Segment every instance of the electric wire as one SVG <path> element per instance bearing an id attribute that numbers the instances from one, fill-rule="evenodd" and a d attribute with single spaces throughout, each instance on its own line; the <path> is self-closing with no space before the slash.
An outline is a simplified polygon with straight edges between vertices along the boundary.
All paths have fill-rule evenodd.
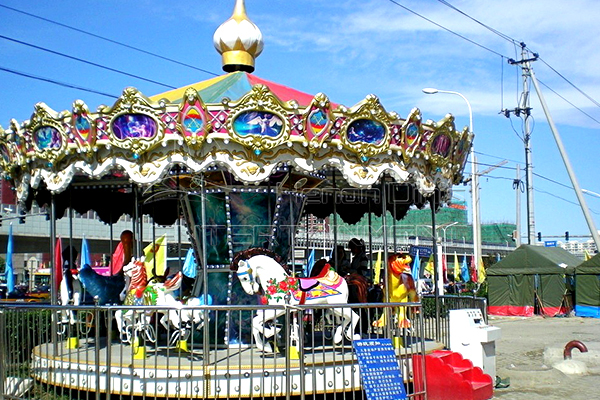
<path id="1" fill-rule="evenodd" d="M 218 76 L 219 74 L 170 58 L 154 53 L 150 51 L 121 42 L 81 29 L 56 21 L 43 17 L 21 10 L 1 4 L 0 7 L 37 19 L 83 34 L 132 50 L 148 55 L 186 67 L 214 76 Z"/>
<path id="2" fill-rule="evenodd" d="M 475 18 L 469 15 L 448 2 L 444 0 L 436 0 L 446 6 L 456 11 L 466 17 L 470 19 L 478 24 L 483 27 L 507 41 L 514 44 L 520 44 L 520 42 L 501 32 L 487 25 Z"/>
<path id="3" fill-rule="evenodd" d="M 34 75 L 0 66 L 0 70 L 6 72 L 14 74 L 20 76 L 41 81 L 64 87 L 78 90 L 90 93 L 98 94 L 104 96 L 114 99 L 118 99 L 118 97 L 113 95 L 96 90 L 79 86 L 73 84 L 62 82 L 48 78 Z"/>
<path id="4" fill-rule="evenodd" d="M 538 82 L 548 89 L 556 95 L 576 109 L 589 118 L 595 122 L 599 124 L 600 124 L 600 121 L 595 118 L 571 102 L 563 96 L 558 93 L 553 89 L 547 85 L 538 78 Z"/>
<path id="5" fill-rule="evenodd" d="M 508 59 L 509 58 L 500 53 L 473 40 L 450 29 L 432 20 L 401 4 L 395 0 L 387 0 L 390 2 L 410 13 L 417 16 L 438 27 L 466 41 L 498 56 Z"/>
<path id="6" fill-rule="evenodd" d="M 0 38 L 19 44 L 23 45 L 52 54 L 56 55 L 93 66 L 106 70 L 120 74 L 126 76 L 138 79 L 168 88 L 172 89 L 176 89 L 176 87 L 160 82 L 147 78 L 146 78 L 117 69 L 106 66 L 73 56 L 53 50 L 16 39 L 12 38 L 2 35 L 0 35 Z"/>
<path id="7" fill-rule="evenodd" d="M 600 107 L 600 103 L 598 102 L 582 90 L 580 89 L 573 83 L 563 75 L 550 65 L 544 60 L 540 57 L 538 57 L 538 59 L 564 80 L 570 85 L 583 95 L 593 103 L 597 106 Z"/>
<path id="8" fill-rule="evenodd" d="M 566 199 L 562 197 L 546 191 L 541 190 L 537 188 L 533 188 L 536 192 L 545 194 L 560 200 L 564 201 L 573 205 L 579 206 L 581 205 L 577 202 L 576 202 Z M 589 211 L 590 211 L 595 214 L 599 214 L 600 213 L 588 207 Z"/>
<path id="9" fill-rule="evenodd" d="M 480 155 L 498 159 L 501 160 L 505 160 L 519 164 L 522 162 L 520 161 L 515 160 L 504 158 L 506 157 L 497 156 L 490 154 L 489 154 L 474 150 L 474 153 Z"/>

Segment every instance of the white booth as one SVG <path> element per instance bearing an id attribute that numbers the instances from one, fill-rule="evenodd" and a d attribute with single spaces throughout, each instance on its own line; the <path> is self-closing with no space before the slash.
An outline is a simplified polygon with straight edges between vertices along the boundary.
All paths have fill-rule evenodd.
<path id="1" fill-rule="evenodd" d="M 484 320 L 481 310 L 477 309 L 464 309 L 460 310 L 450 310 L 450 350 L 461 354 L 463 358 L 471 360 L 474 366 L 482 368 L 483 372 L 495 379 L 496 375 L 496 362 L 495 341 L 501 337 L 500 332 L 500 328 L 487 325 Z"/>

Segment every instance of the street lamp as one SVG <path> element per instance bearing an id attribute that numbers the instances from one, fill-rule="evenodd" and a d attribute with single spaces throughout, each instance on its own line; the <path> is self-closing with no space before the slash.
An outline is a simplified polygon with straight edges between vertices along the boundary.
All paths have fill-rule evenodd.
<path id="1" fill-rule="evenodd" d="M 478 173 L 476 160 L 474 152 L 474 146 L 471 146 L 470 154 L 471 160 L 471 183 L 472 205 L 473 237 L 473 254 L 475 261 L 475 265 L 477 265 L 481 256 L 481 234 L 480 221 L 479 198 Z M 452 91 L 441 90 L 433 88 L 425 88 L 421 90 L 426 94 L 435 94 L 440 93 L 460 96 L 466 103 L 469 111 L 469 129 L 471 134 L 473 134 L 473 118 L 471 105 L 467 98 L 462 94 L 458 92 Z"/>

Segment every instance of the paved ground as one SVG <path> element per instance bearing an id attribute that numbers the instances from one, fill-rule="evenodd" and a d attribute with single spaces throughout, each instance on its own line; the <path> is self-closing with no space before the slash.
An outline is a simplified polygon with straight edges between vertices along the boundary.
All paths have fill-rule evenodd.
<path id="1" fill-rule="evenodd" d="M 534 317 L 530 318 L 510 317 L 491 317 L 489 323 L 502 329 L 502 338 L 496 343 L 497 367 L 497 375 L 503 378 L 510 378 L 510 387 L 503 389 L 496 389 L 493 399 L 508 400 L 556 400 L 560 399 L 579 400 L 587 400 L 600 399 L 600 319 L 571 317 L 561 318 L 550 318 Z M 580 340 L 589 348 L 588 353 L 581 353 L 575 348 L 572 353 L 572 359 L 585 365 L 588 371 L 587 375 L 568 375 L 553 367 L 563 361 L 563 351 L 565 344 L 572 340 Z"/>

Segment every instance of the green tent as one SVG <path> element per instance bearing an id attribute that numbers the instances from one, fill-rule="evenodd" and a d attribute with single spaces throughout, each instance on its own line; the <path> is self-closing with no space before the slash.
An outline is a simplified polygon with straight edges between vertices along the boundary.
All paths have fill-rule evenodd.
<path id="1" fill-rule="evenodd" d="M 570 312 L 570 302 L 565 304 L 565 295 L 571 288 L 567 281 L 567 277 L 573 275 L 575 267 L 580 264 L 581 260 L 565 250 L 557 247 L 546 247 L 527 245 L 523 245 L 499 262 L 487 269 L 489 304 L 488 313 L 496 315 L 531 316 L 536 313 L 548 316 L 553 316 Z"/>
<path id="2" fill-rule="evenodd" d="M 600 318 L 600 254 L 596 254 L 595 256 L 576 267 L 575 272 L 575 291 L 576 295 L 575 312 L 577 316 Z"/>

